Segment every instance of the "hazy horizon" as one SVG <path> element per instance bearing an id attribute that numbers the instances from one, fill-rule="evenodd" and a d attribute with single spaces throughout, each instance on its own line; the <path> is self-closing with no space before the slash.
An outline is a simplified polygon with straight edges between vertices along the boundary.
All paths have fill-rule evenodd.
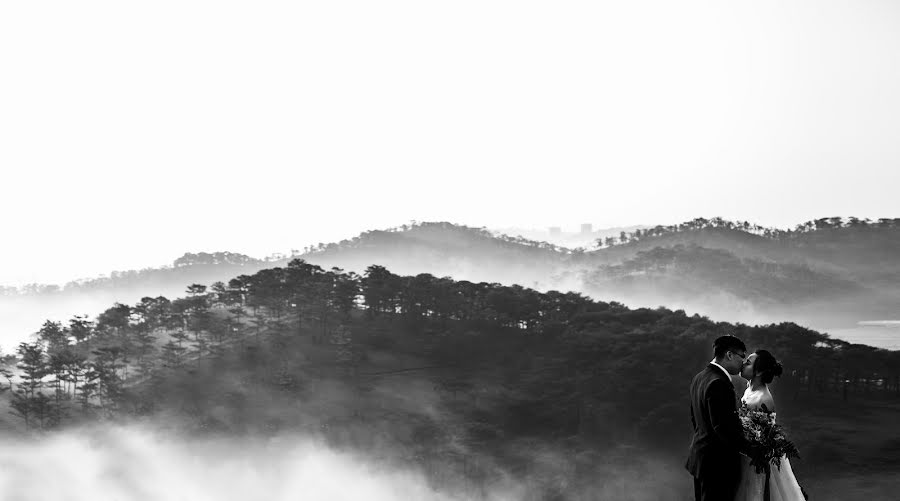
<path id="1" fill-rule="evenodd" d="M 207 1 L 165 1 L 143 6 L 108 1 L 7 3 L 0 6 L 0 63 L 12 77 L 0 80 L 0 163 L 11 176 L 0 190 L 5 245 L 0 248 L 0 283 L 43 282 L 164 263 L 187 251 L 226 250 L 257 255 L 347 238 L 367 230 L 417 221 L 447 221 L 479 227 L 543 227 L 590 222 L 597 227 L 666 224 L 715 215 L 779 228 L 826 216 L 895 217 L 899 209 L 894 191 L 900 182 L 900 75 L 892 61 L 900 46 L 900 6 L 889 2 L 762 2 L 730 5 L 694 0 L 677 4 L 660 1 L 637 4 L 578 2 L 561 5 L 499 1 L 425 5 L 406 1 L 305 4 L 274 2 L 258 8 Z"/>
<path id="2" fill-rule="evenodd" d="M 223 241 L 220 247 L 201 247 L 178 249 L 178 242 L 172 242 L 164 248 L 145 249 L 134 245 L 127 247 L 128 253 L 122 253 L 123 248 L 107 249 L 96 249 L 96 255 L 84 254 L 76 261 L 68 259 L 61 264 L 52 258 L 62 256 L 49 254 L 47 261 L 31 260 L 29 268 L 10 267 L 11 262 L 7 260 L 0 269 L 0 286 L 17 287 L 33 284 L 62 286 L 69 282 L 106 276 L 113 272 L 157 268 L 171 265 L 173 261 L 187 253 L 236 252 L 259 260 L 278 253 L 289 255 L 293 248 L 302 252 L 304 247 L 330 243 L 353 238 L 366 231 L 397 228 L 414 221 L 363 229 L 351 234 L 335 229 L 322 233 L 332 238 L 314 238 L 291 245 L 283 235 L 274 238 L 281 246 L 265 246 L 267 242 Z M 542 227 L 526 224 L 489 227 L 475 223 L 466 225 L 477 228 L 485 227 L 491 231 L 517 237 L 517 232 L 524 232 L 526 238 L 546 237 L 546 241 L 554 241 L 560 245 L 566 245 L 568 240 L 580 235 L 580 225 L 590 221 L 581 221 L 577 223 L 565 222 Z M 592 226 L 593 233 L 626 228 L 654 226 L 658 224 L 676 224 L 687 220 L 662 223 L 604 226 Z M 562 232 L 556 240 L 549 232 L 549 227 L 560 227 Z M 798 222 L 783 226 L 769 226 L 784 229 L 792 229 Z M 464 224 L 454 221 L 447 221 L 456 224 Z M 38 254 L 42 254 L 42 249 L 37 249 Z"/>
<path id="3" fill-rule="evenodd" d="M 173 261 L 186 253 L 215 252 L 234 252 L 244 254 L 257 259 L 262 259 L 277 253 L 289 254 L 292 249 L 303 251 L 304 247 L 317 245 L 319 243 L 330 243 L 353 238 L 366 231 L 381 230 L 400 227 L 413 221 L 409 220 L 395 224 L 361 229 L 354 233 L 342 232 L 339 228 L 324 232 L 329 238 L 313 236 L 302 242 L 298 239 L 293 245 L 285 245 L 284 238 L 278 237 L 273 239 L 282 247 L 268 246 L 264 243 L 240 241 L 222 242 L 223 247 L 203 247 L 178 249 L 178 242 L 173 242 L 165 248 L 151 249 L 149 253 L 138 247 L 132 247 L 127 255 L 111 255 L 102 249 L 97 249 L 98 256 L 81 256 L 89 259 L 76 263 L 66 260 L 64 270 L 55 270 L 53 259 L 43 262 L 48 266 L 26 269 L 10 269 L 7 265 L 0 269 L 0 286 L 12 286 L 19 287 L 31 284 L 49 284 L 63 285 L 74 280 L 95 278 L 116 271 L 137 270 L 171 265 Z M 545 232 L 549 228 L 548 227 L 511 226 L 501 228 L 491 227 L 487 229 L 502 233 L 506 230 L 524 230 L 536 232 Z M 580 223 L 562 224 L 564 233 L 573 234 L 578 233 Z M 601 231 L 609 228 L 594 227 L 594 231 Z M 485 225 L 470 224 L 469 226 L 480 228 Z M 456 224 L 462 224 L 452 221 L 447 221 Z"/>

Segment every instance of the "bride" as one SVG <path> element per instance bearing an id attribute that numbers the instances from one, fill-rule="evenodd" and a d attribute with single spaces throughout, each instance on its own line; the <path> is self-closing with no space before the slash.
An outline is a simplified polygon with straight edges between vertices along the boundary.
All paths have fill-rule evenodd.
<path id="1" fill-rule="evenodd" d="M 781 457 L 781 468 L 772 467 L 769 483 L 769 496 L 765 497 L 765 474 L 757 474 L 755 468 L 751 466 L 749 457 L 742 455 L 741 478 L 735 501 L 802 501 L 807 498 L 795 478 L 788 457 Z M 741 376 L 749 382 L 741 401 L 753 410 L 763 410 L 775 414 L 775 401 L 768 387 L 774 378 L 782 374 L 782 366 L 771 353 L 765 350 L 759 350 L 748 356 L 741 370 Z"/>

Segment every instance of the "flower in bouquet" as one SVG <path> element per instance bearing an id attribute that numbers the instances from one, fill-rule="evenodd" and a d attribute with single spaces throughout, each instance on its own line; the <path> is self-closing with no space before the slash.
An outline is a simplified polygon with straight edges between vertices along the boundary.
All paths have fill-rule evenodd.
<path id="1" fill-rule="evenodd" d="M 759 474 L 766 472 L 774 465 L 780 470 L 782 457 L 786 457 L 794 459 L 800 457 L 797 448 L 786 436 L 782 427 L 775 422 L 776 413 L 768 412 L 764 406 L 762 410 L 753 410 L 743 404 L 739 410 L 739 415 L 745 436 L 749 444 L 749 452 L 751 463 Z"/>

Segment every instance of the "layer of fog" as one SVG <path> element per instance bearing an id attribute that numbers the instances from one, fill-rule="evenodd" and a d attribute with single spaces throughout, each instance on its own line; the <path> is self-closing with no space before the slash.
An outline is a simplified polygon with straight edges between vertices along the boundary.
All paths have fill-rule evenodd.
<path id="1" fill-rule="evenodd" d="M 529 452 L 538 470 L 520 478 L 504 475 L 474 479 L 457 476 L 453 483 L 437 486 L 417 467 L 403 466 L 381 456 L 335 449 L 320 440 L 296 434 L 252 438 L 223 436 L 190 437 L 144 426 L 117 425 L 56 432 L 41 437 L 5 438 L 0 454 L 0 498 L 24 501 L 58 499 L 77 501 L 135 500 L 160 501 L 220 501 L 253 499 L 280 500 L 374 501 L 537 500 L 549 499 L 584 500 L 590 499 L 679 500 L 690 497 L 690 477 L 673 463 L 639 457 L 619 457 L 624 465 L 613 464 L 601 458 L 596 466 L 605 472 L 602 478 L 588 476 L 586 485 L 568 485 L 573 481 L 572 458 L 539 447 Z M 552 477 L 561 479 L 549 491 L 534 479 Z M 634 463 L 646 464 L 635 471 Z"/>
<path id="2" fill-rule="evenodd" d="M 642 469 L 610 465 L 609 458 L 597 457 L 598 465 L 621 469 L 621 474 L 603 479 L 595 478 L 590 487 L 565 494 L 534 490 L 528 477 L 482 479 L 487 485 L 459 482 L 455 487 L 435 486 L 420 470 L 362 453 L 336 450 L 320 440 L 295 434 L 251 438 L 218 436 L 188 437 L 167 430 L 133 425 L 116 425 L 55 432 L 39 437 L 3 436 L 4 446 L 0 451 L 0 498 L 21 501 L 60 499 L 75 501 L 221 501 L 254 499 L 322 501 L 368 501 L 556 500 L 686 500 L 692 498 L 690 477 L 675 460 L 663 461 L 640 457 L 619 456 L 615 463 L 646 462 Z M 874 473 L 863 476 L 854 475 L 812 479 L 803 477 L 805 487 L 816 499 L 835 500 L 861 496 L 866 499 L 890 499 L 900 485 L 900 476 L 888 473 Z M 532 451 L 540 475 L 572 475 L 567 466 L 574 459 L 538 449 Z M 564 478 L 559 487 L 567 491 Z"/>
<path id="3" fill-rule="evenodd" d="M 244 500 L 248 499 L 353 501 L 364 499 L 375 501 L 403 500 L 442 501 L 468 499 L 464 494 L 435 490 L 419 472 L 401 469 L 347 452 L 338 452 L 315 440 L 294 435 L 262 439 L 214 438 L 187 438 L 135 426 L 117 426 L 65 432 L 30 440 L 6 441 L 0 452 L 0 494 L 4 499 L 29 500 L 65 499 L 74 501 L 133 500 L 163 501 Z M 511 484 L 487 491 L 486 500 L 522 499 Z"/>

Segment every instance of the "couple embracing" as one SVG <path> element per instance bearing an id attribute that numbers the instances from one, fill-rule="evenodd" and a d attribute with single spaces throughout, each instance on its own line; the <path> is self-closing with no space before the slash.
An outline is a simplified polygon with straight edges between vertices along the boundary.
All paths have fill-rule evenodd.
<path id="1" fill-rule="evenodd" d="M 768 351 L 760 350 L 748 355 L 745 344 L 735 336 L 722 336 L 715 340 L 713 348 L 715 358 L 692 380 L 690 392 L 693 435 L 686 467 L 693 476 L 696 501 L 804 501 L 805 495 L 796 480 L 786 457 L 782 458 L 780 468 L 771 468 L 771 478 L 757 473 L 748 456 L 749 446 L 738 414 L 735 390 L 730 376 L 739 374 L 749 382 L 741 400 L 748 408 L 774 413 L 776 405 L 767 385 L 776 377 L 781 375 L 782 367 Z"/>

